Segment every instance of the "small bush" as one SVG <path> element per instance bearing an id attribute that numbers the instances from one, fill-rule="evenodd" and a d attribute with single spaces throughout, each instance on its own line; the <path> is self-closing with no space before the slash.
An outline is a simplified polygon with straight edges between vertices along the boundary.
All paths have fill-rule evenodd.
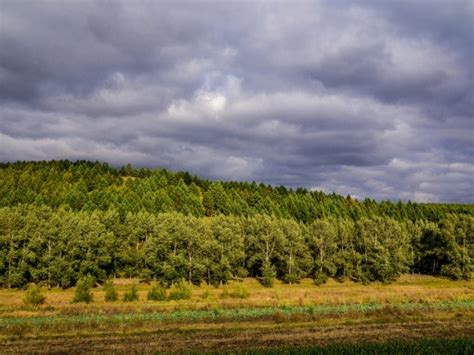
<path id="1" fill-rule="evenodd" d="M 298 284 L 301 280 L 302 279 L 298 276 L 300 275 L 293 274 L 289 274 L 291 275 L 286 275 L 283 277 L 283 281 L 288 284 Z"/>
<path id="2" fill-rule="evenodd" d="M 33 305 L 38 306 L 36 305 L 44 304 L 46 297 L 42 294 L 41 293 L 40 287 L 36 285 L 32 285 L 34 286 L 29 287 L 25 294 L 24 301 L 25 304 Z"/>
<path id="3" fill-rule="evenodd" d="M 159 285 L 154 285 L 149 291 L 147 295 L 147 299 L 153 301 L 165 301 L 167 298 L 166 290 L 163 286 Z"/>
<path id="4" fill-rule="evenodd" d="M 237 298 L 244 299 L 249 297 L 249 292 L 246 287 L 242 284 L 237 284 L 233 291 L 229 295 L 233 298 Z"/>
<path id="5" fill-rule="evenodd" d="M 318 286 L 320 286 L 326 283 L 328 279 L 328 276 L 322 273 L 319 273 L 315 275 L 313 279 L 315 284 Z"/>
<path id="6" fill-rule="evenodd" d="M 178 300 L 189 299 L 191 296 L 192 292 L 191 288 L 186 282 L 182 281 L 180 281 L 171 289 L 169 297 L 170 300 Z"/>
<path id="7" fill-rule="evenodd" d="M 236 275 L 237 277 L 242 279 L 243 278 L 247 277 L 248 276 L 248 272 L 245 268 L 241 267 L 238 267 L 236 271 Z"/>
<path id="8" fill-rule="evenodd" d="M 75 294 L 73 299 L 73 303 L 77 303 L 82 302 L 88 303 L 92 302 L 93 298 L 93 296 L 91 292 L 91 289 L 93 284 L 93 280 L 90 278 L 83 278 L 78 281 L 76 285 Z"/>
<path id="9" fill-rule="evenodd" d="M 276 275 L 275 271 L 274 270 L 271 265 L 267 264 L 264 264 L 262 267 L 262 275 L 261 284 L 265 287 L 272 287 L 273 285 L 273 280 Z"/>
<path id="10" fill-rule="evenodd" d="M 118 294 L 112 281 L 107 281 L 104 285 L 105 294 L 104 298 L 106 302 L 113 302 L 118 300 Z"/>
<path id="11" fill-rule="evenodd" d="M 132 286 L 123 296 L 123 301 L 126 302 L 131 302 L 136 301 L 139 299 L 136 285 L 132 285 Z"/>

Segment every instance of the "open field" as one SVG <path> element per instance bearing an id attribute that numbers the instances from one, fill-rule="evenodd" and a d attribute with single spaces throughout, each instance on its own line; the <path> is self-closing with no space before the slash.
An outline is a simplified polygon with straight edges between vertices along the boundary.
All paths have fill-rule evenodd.
<path id="1" fill-rule="evenodd" d="M 440 278 L 405 274 L 396 282 L 386 285 L 376 283 L 366 286 L 350 282 L 340 283 L 330 280 L 326 285 L 316 286 L 308 279 L 298 285 L 275 284 L 274 288 L 264 288 L 256 280 L 248 279 L 241 283 L 236 282 L 220 288 L 209 286 L 194 287 L 189 300 L 153 302 L 146 299 L 150 285 L 138 284 L 139 301 L 123 302 L 120 296 L 137 280 L 115 279 L 120 301 L 105 303 L 102 287 L 93 289 L 94 301 L 88 304 L 73 304 L 74 289 L 60 289 L 42 290 L 47 297 L 45 304 L 37 307 L 26 305 L 22 301 L 25 291 L 5 289 L 0 290 L 0 353 L 41 351 L 56 352 L 77 352 L 86 351 L 107 352 L 113 350 L 119 352 L 173 351 L 262 350 L 298 346 L 311 352 L 311 347 L 362 344 L 387 343 L 400 340 L 416 342 L 434 339 L 430 346 L 442 346 L 449 338 L 451 349 L 458 349 L 452 343 L 472 352 L 474 333 L 474 281 L 450 281 Z M 244 298 L 236 298 L 232 291 L 243 286 L 249 295 Z"/>

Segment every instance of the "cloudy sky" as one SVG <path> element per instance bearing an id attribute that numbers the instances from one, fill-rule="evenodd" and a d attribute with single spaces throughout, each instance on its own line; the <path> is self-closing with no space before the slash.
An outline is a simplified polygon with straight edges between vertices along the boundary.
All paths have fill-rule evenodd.
<path id="1" fill-rule="evenodd" d="M 474 202 L 474 0 L 389 1 L 113 1 L 72 1 L 0 0 L 0 161 L 59 159 L 84 159 L 188 171 L 209 178 L 257 181 L 292 187 L 300 186 L 361 197 L 423 201 Z"/>

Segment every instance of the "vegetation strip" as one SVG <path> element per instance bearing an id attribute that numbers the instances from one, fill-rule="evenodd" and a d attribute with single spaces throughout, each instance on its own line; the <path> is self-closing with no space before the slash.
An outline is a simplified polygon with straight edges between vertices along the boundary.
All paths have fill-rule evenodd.
<path id="1" fill-rule="evenodd" d="M 285 315 L 296 314 L 323 314 L 357 312 L 367 312 L 381 310 L 385 307 L 389 307 L 398 308 L 404 310 L 419 310 L 434 309 L 443 310 L 466 309 L 474 309 L 474 301 L 462 301 L 458 302 L 411 303 L 406 303 L 395 306 L 377 303 L 334 305 L 289 306 L 273 307 L 230 309 L 198 310 L 188 310 L 169 312 L 143 313 L 135 313 L 107 315 L 96 314 L 94 315 L 81 315 L 67 316 L 61 315 L 32 317 L 0 318 L 0 326 L 6 326 L 16 324 L 21 324 L 38 325 L 60 323 L 65 321 L 75 323 L 100 322 L 127 322 L 139 320 L 142 321 L 169 321 L 192 320 L 239 319 L 257 318 L 271 316 L 278 312 Z"/>
<path id="2" fill-rule="evenodd" d="M 236 278 L 255 277 L 266 287 L 271 287 L 276 278 L 292 285 L 310 276 L 316 284 L 324 284 L 329 278 L 358 281 L 365 284 L 376 281 L 387 283 L 395 281 L 404 273 L 444 276 L 454 280 L 470 279 L 474 261 L 474 204 L 421 204 L 370 200 L 359 201 L 352 198 L 301 189 L 294 190 L 252 183 L 207 181 L 184 173 L 174 173 L 164 170 L 134 169 L 130 166 L 119 170 L 104 164 L 88 162 L 51 161 L 0 164 L 0 287 L 21 288 L 30 283 L 65 288 L 73 287 L 86 277 L 100 284 L 111 278 L 139 278 L 143 280 L 157 280 L 168 286 L 184 280 L 196 285 L 203 284 L 223 285 Z"/>
<path id="3" fill-rule="evenodd" d="M 296 349 L 325 347 L 331 344 L 367 344 L 406 341 L 414 344 L 426 339 L 438 339 L 442 341 L 450 338 L 459 344 L 451 344 L 453 349 L 462 349 L 458 346 L 464 344 L 473 347 L 461 339 L 474 339 L 472 322 L 460 322 L 456 320 L 430 320 L 426 321 L 413 321 L 389 323 L 359 324 L 342 324 L 322 326 L 315 323 L 277 324 L 259 321 L 227 324 L 209 324 L 203 327 L 185 327 L 177 326 L 165 332 L 159 327 L 151 327 L 147 330 L 134 328 L 131 332 L 120 330 L 113 333 L 94 331 L 78 332 L 72 326 L 70 334 L 59 331 L 53 334 L 45 333 L 44 329 L 29 338 L 22 330 L 0 343 L 0 353 L 82 353 L 144 353 L 171 352 L 188 353 L 192 348 L 195 353 L 203 353 L 207 351 L 217 351 L 221 353 L 228 351 L 267 350 L 271 351 L 278 348 L 289 349 L 290 345 Z M 459 351 L 455 354 L 472 354 L 472 352 Z M 437 353 L 443 354 L 452 352 L 434 351 L 429 354 Z M 408 349 L 402 353 L 414 353 Z M 373 354 L 386 353 L 380 350 Z M 433 349 L 440 348 L 426 347 Z"/>
<path id="4" fill-rule="evenodd" d="M 369 354 L 408 354 L 412 353 L 421 354 L 472 354 L 474 351 L 474 339 L 470 338 L 461 338 L 457 339 L 424 339 L 413 341 L 404 341 L 400 340 L 381 343 L 369 343 L 371 342 L 333 344 L 324 346 L 320 345 L 314 346 L 301 346 L 289 348 L 276 348 L 226 352 L 223 354 L 250 355 L 275 355 L 306 354 Z M 219 354 L 212 352 L 211 354 Z"/>

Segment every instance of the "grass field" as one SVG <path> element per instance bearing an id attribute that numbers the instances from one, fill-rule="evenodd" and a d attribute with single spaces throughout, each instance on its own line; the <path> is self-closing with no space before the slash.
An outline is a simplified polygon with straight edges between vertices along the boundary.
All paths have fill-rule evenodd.
<path id="1" fill-rule="evenodd" d="M 352 353 L 356 352 L 379 353 L 384 351 L 406 353 L 407 348 L 418 349 L 417 353 L 446 353 L 446 348 L 456 353 L 472 353 L 474 334 L 474 281 L 453 281 L 426 276 L 404 275 L 398 281 L 388 285 L 374 283 L 367 286 L 350 282 L 341 283 L 331 280 L 326 285 L 316 286 L 309 279 L 298 285 L 275 284 L 274 288 L 263 288 L 254 278 L 216 288 L 209 286 L 194 287 L 189 300 L 156 302 L 147 300 L 147 293 L 151 286 L 126 279 L 115 279 L 120 301 L 105 303 L 103 288 L 93 288 L 93 303 L 72 303 L 75 289 L 42 289 L 47 301 L 41 306 L 24 305 L 23 299 L 25 290 L 0 289 L 0 353 L 51 352 L 157 352 L 188 352 L 219 351 L 261 353 L 278 351 L 284 353 L 304 352 L 309 353 Z M 138 284 L 139 301 L 121 302 L 122 295 L 132 284 Z M 236 290 L 246 290 L 242 298 L 236 297 Z"/>

